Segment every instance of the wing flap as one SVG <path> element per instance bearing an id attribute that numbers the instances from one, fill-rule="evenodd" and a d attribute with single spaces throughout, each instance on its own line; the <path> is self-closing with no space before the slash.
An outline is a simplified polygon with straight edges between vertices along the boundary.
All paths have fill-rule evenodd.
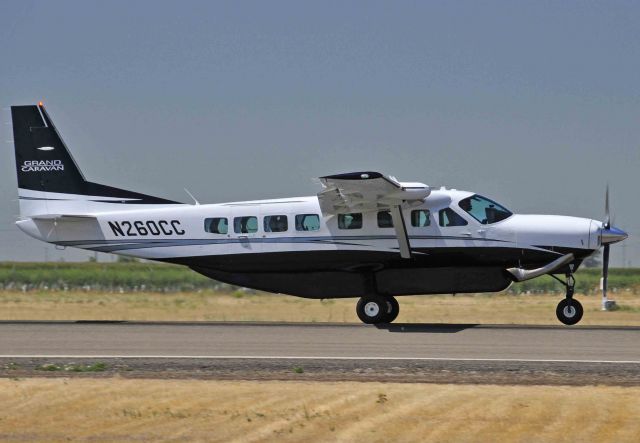
<path id="1" fill-rule="evenodd" d="M 317 194 L 323 214 L 329 215 L 353 212 L 365 212 L 389 209 L 398 205 L 409 206 L 422 202 L 430 193 L 430 187 L 422 183 L 404 183 L 397 181 L 394 177 L 384 175 L 378 172 L 351 172 L 353 173 L 340 174 L 320 177 L 320 181 L 323 187 L 322 191 Z"/>

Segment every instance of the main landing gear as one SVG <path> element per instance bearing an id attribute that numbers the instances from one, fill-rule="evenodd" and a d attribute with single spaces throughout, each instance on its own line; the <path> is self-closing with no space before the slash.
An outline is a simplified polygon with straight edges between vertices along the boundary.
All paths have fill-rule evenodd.
<path id="1" fill-rule="evenodd" d="M 566 298 L 558 303 L 556 310 L 556 314 L 559 321 L 566 325 L 575 325 L 580 321 L 583 315 L 583 308 L 580 302 L 574 299 L 573 299 L 575 284 L 575 280 L 572 274 L 568 273 L 566 276 L 566 283 L 553 275 L 551 276 L 562 283 L 566 288 Z"/>
<path id="2" fill-rule="evenodd" d="M 395 298 L 391 296 L 373 295 L 361 297 L 357 304 L 356 309 L 357 314 L 360 320 L 367 324 L 390 323 L 397 318 L 399 311 L 399 304 Z"/>

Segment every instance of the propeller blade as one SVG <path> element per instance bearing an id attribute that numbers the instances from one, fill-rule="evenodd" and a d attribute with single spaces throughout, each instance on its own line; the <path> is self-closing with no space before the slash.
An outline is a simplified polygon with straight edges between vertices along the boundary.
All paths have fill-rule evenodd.
<path id="1" fill-rule="evenodd" d="M 606 187 L 605 204 L 605 219 L 603 223 L 603 228 L 605 229 L 609 229 L 611 225 L 610 218 L 609 196 L 609 187 L 608 182 Z"/>
<path id="2" fill-rule="evenodd" d="M 602 308 L 606 310 L 607 293 L 608 277 L 609 260 L 610 252 L 610 245 L 606 244 L 603 249 L 603 258 L 602 281 L 602 292 L 603 304 Z"/>

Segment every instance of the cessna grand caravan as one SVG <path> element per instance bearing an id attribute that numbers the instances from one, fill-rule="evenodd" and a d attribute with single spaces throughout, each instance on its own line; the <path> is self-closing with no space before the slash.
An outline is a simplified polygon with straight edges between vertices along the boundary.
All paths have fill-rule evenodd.
<path id="1" fill-rule="evenodd" d="M 556 315 L 563 324 L 576 324 L 581 318 L 584 310 L 574 297 L 574 273 L 585 258 L 604 246 L 603 295 L 606 302 L 606 282 L 610 244 L 626 239 L 627 234 L 610 225 L 608 213 L 604 222 L 567 216 L 514 214 L 497 202 L 472 192 L 449 189 L 432 189 L 425 184 L 403 182 L 377 172 L 356 172 L 320 177 L 321 191 L 315 196 L 212 204 L 185 204 L 87 181 L 76 164 L 42 104 L 11 107 L 19 193 L 20 219 L 16 225 L 30 236 L 49 243 L 185 265 L 206 276 L 227 283 L 260 290 L 318 299 L 360 297 L 355 311 L 364 324 L 393 322 L 400 310 L 394 295 L 499 292 L 513 283 L 548 274 L 564 283 L 567 296 L 558 303 Z"/>

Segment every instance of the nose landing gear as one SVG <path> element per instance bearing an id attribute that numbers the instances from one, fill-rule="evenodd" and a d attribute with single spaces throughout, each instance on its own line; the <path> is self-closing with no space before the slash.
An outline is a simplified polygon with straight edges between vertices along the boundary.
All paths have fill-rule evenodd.
<path id="1" fill-rule="evenodd" d="M 363 323 L 370 324 L 389 323 L 396 319 L 399 313 L 399 304 L 395 298 L 391 296 L 373 295 L 360 298 L 356 307 L 356 312 L 359 318 Z"/>
<path id="2" fill-rule="evenodd" d="M 574 299 L 573 299 L 575 284 L 575 280 L 572 273 L 568 273 L 566 276 L 566 282 L 564 282 L 552 274 L 551 276 L 562 283 L 566 288 L 566 298 L 558 303 L 556 310 L 556 315 L 559 321 L 566 325 L 575 325 L 580 321 L 583 315 L 583 308 L 580 302 Z"/>

